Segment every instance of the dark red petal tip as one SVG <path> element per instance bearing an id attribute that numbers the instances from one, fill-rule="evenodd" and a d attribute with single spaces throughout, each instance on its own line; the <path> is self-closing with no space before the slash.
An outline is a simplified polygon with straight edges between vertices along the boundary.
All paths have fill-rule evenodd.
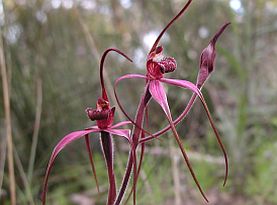
<path id="1" fill-rule="evenodd" d="M 167 30 L 185 11 L 189 6 L 192 1 L 193 0 L 188 0 L 188 1 L 184 6 L 180 12 L 171 20 L 161 32 L 157 38 L 150 51 L 149 50 L 149 54 L 153 52 L 157 48 L 157 44 L 158 45 L 160 40 L 164 34 Z"/>
<path id="2" fill-rule="evenodd" d="M 228 25 L 230 25 L 229 21 L 228 23 L 225 23 L 214 36 L 211 40 L 209 44 L 202 52 L 200 58 L 200 63 L 199 67 L 200 67 L 198 74 L 197 81 L 197 87 L 200 88 L 201 88 L 209 76 L 210 74 L 214 69 L 214 64 L 216 56 L 215 44 L 220 36 L 224 31 Z"/>
<path id="3" fill-rule="evenodd" d="M 228 26 L 232 23 L 230 22 L 228 22 L 224 24 L 214 36 L 211 41 L 210 43 L 214 45 L 215 45 L 218 39 L 227 27 Z"/>

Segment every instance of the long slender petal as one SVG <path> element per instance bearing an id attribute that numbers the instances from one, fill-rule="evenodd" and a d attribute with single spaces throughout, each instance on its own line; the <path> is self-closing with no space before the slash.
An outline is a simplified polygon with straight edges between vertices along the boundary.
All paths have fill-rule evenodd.
<path id="1" fill-rule="evenodd" d="M 46 171 L 43 185 L 43 189 L 41 197 L 42 203 L 44 205 L 45 205 L 46 201 L 46 197 L 48 184 L 48 181 L 50 173 L 54 164 L 54 162 L 59 153 L 69 144 L 78 139 L 91 133 L 95 132 L 99 132 L 99 130 L 97 129 L 91 129 L 89 130 L 85 130 L 77 131 L 70 133 L 61 139 L 55 147 L 51 155 Z"/>
<path id="2" fill-rule="evenodd" d="M 197 97 L 197 96 L 194 92 L 190 99 L 187 105 L 184 110 L 174 121 L 174 125 L 176 126 L 178 124 L 187 116 L 191 109 Z M 139 143 L 142 143 L 147 142 L 154 139 L 160 139 L 157 137 L 159 137 L 166 132 L 171 129 L 171 126 L 169 124 L 162 129 L 158 131 L 151 136 L 146 136 L 145 138 L 141 139 Z"/>
<path id="3" fill-rule="evenodd" d="M 123 137 L 129 141 L 130 143 L 130 130 L 128 129 L 121 129 L 107 128 L 108 129 L 103 129 L 103 131 L 110 133 L 114 135 L 122 136 Z"/>
<path id="4" fill-rule="evenodd" d="M 146 79 L 148 78 L 144 75 L 140 74 L 127 74 L 122 76 L 118 78 L 117 78 L 116 82 L 117 80 L 117 82 L 125 79 Z"/>
<path id="5" fill-rule="evenodd" d="M 92 126 L 85 128 L 85 130 L 98 129 L 99 129 L 98 126 Z"/>
<path id="6" fill-rule="evenodd" d="M 110 127 L 111 128 L 116 128 L 124 126 L 129 124 L 133 124 L 132 123 L 131 121 L 124 121 L 120 122 Z"/>
<path id="7" fill-rule="evenodd" d="M 223 186 L 225 186 L 227 181 L 229 169 L 228 171 L 228 158 L 226 150 L 221 140 L 220 135 L 216 127 L 209 110 L 204 98 L 201 92 L 197 87 L 197 86 L 190 82 L 185 80 L 178 80 L 174 79 L 162 78 L 161 81 L 162 82 L 177 86 L 179 87 L 188 89 L 194 92 L 200 99 L 202 103 L 207 115 L 211 126 L 214 132 L 218 143 L 223 153 L 225 161 L 225 175 L 224 179 Z"/>
<path id="8" fill-rule="evenodd" d="M 177 132 L 173 122 L 170 110 L 167 99 L 166 93 L 163 86 L 161 84 L 158 80 L 154 80 L 150 82 L 149 86 L 149 90 L 154 100 L 161 106 L 165 113 L 170 124 L 175 138 L 183 155 L 185 161 L 194 180 L 198 188 L 204 199 L 208 202 L 209 202 L 205 194 L 200 185 L 191 165 L 188 157 L 185 150 L 182 142 Z"/>
<path id="9" fill-rule="evenodd" d="M 92 152 L 90 145 L 90 141 L 88 133 L 86 136 L 85 134 L 85 139 L 87 150 L 89 155 L 89 159 L 90 161 L 91 167 L 94 177 L 95 180 L 98 193 L 99 193 L 99 185 L 97 177 L 96 170 L 94 164 Z"/>

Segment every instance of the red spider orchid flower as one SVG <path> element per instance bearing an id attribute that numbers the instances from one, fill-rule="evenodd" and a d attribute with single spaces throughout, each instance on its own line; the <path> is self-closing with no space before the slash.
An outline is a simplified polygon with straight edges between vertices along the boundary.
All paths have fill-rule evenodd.
<path id="1" fill-rule="evenodd" d="M 200 56 L 199 70 L 196 85 L 200 91 L 206 81 L 214 70 L 214 63 L 216 55 L 215 45 L 219 37 L 230 23 L 225 23 L 214 36 L 211 40 L 207 47 L 203 50 Z M 174 125 L 176 125 L 182 121 L 187 115 L 192 107 L 196 99 L 197 95 L 198 94 L 194 93 L 189 101 L 189 102 L 185 109 L 182 113 L 178 118 L 174 120 Z M 224 155 L 225 161 L 226 171 L 223 185 L 225 186 L 227 181 L 228 171 L 228 161 L 227 154 L 219 136 L 216 129 L 215 128 L 213 123 L 211 123 L 211 125 L 216 133 L 216 136 L 219 144 Z M 171 128 L 170 125 L 155 133 L 150 136 L 140 140 L 140 143 L 142 143 L 158 137 L 167 131 Z M 208 113 L 208 118 L 212 121 L 210 116 Z M 178 86 L 180 85 L 175 84 Z"/>
<path id="2" fill-rule="evenodd" d="M 133 197 L 133 203 L 136 204 L 135 200 L 136 182 L 141 164 L 137 170 L 136 165 L 136 148 L 140 142 L 144 150 L 144 143 L 160 135 L 169 129 L 171 129 L 182 153 L 183 157 L 196 184 L 204 199 L 208 202 L 208 200 L 203 191 L 195 175 L 181 140 L 176 130 L 175 125 L 181 121 L 190 110 L 192 105 L 181 114 L 175 121 L 172 117 L 163 83 L 183 88 L 188 89 L 194 93 L 195 97 L 198 96 L 202 103 L 209 120 L 225 158 L 226 168 L 224 183 L 225 186 L 228 173 L 228 161 L 226 152 L 212 118 L 204 98 L 200 90 L 206 80 L 213 69 L 213 66 L 215 58 L 215 43 L 220 35 L 229 24 L 225 24 L 215 36 L 207 48 L 203 52 L 201 56 L 200 67 L 198 78 L 197 85 L 185 80 L 165 78 L 163 74 L 172 72 L 177 68 L 177 64 L 174 58 L 163 55 L 163 48 L 158 45 L 161 38 L 166 31 L 184 12 L 191 2 L 192 1 L 188 1 L 181 11 L 170 21 L 160 34 L 152 47 L 147 57 L 146 65 L 147 71 L 146 75 L 136 74 L 128 74 L 116 79 L 114 92 L 121 110 L 132 123 L 136 125 L 132 135 L 132 142 L 133 144 L 127 167 L 123 181 L 115 203 L 116 205 L 120 203 L 126 188 L 128 181 L 130 177 L 130 173 L 133 167 L 134 172 Z M 131 119 L 122 106 L 117 96 L 116 89 L 119 82 L 126 79 L 143 79 L 146 81 L 145 90 L 138 107 L 137 114 L 134 121 Z M 169 126 L 158 132 L 146 138 L 144 137 L 144 133 L 148 132 L 143 129 L 143 121 L 147 105 L 151 98 L 159 104 L 164 112 L 169 123 Z M 204 71 L 206 69 L 206 74 Z"/>
<path id="3" fill-rule="evenodd" d="M 109 190 L 107 202 L 108 205 L 112 205 L 115 199 L 116 195 L 116 183 L 114 173 L 114 155 L 113 146 L 112 135 L 115 135 L 126 138 L 130 143 L 130 129 L 120 129 L 120 127 L 124 126 L 131 123 L 130 121 L 124 121 L 113 125 L 115 109 L 115 107 L 111 108 L 110 109 L 110 105 L 106 90 L 104 85 L 103 72 L 104 63 L 106 55 L 111 51 L 115 51 L 131 61 L 132 60 L 120 51 L 114 48 L 110 48 L 105 51 L 101 59 L 100 68 L 100 74 L 102 93 L 102 97 L 97 100 L 96 109 L 90 108 L 86 108 L 87 115 L 92 121 L 96 121 L 97 125 L 86 128 L 84 130 L 76 131 L 70 133 L 65 136 L 58 142 L 53 151 L 48 164 L 45 175 L 43 186 L 43 190 L 41 198 L 43 205 L 46 203 L 46 198 L 48 183 L 49 176 L 54 164 L 54 162 L 58 155 L 65 147 L 73 142 L 78 139 L 85 137 L 86 146 L 89 156 L 89 158 L 96 183 L 98 191 L 99 189 L 97 178 L 91 150 L 90 145 L 89 134 L 94 133 L 100 133 L 100 141 L 106 163 L 109 181 Z"/>

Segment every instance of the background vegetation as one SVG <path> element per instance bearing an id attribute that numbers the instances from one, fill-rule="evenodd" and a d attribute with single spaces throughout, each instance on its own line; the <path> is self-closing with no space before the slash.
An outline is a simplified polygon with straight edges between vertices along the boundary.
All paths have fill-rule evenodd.
<path id="1" fill-rule="evenodd" d="M 113 46 L 123 50 L 134 60 L 135 64 L 131 64 L 114 55 L 110 56 L 106 64 L 110 92 L 115 78 L 127 73 L 144 73 L 146 55 L 156 36 L 173 15 L 177 13 L 185 2 L 184 0 L 159 1 L 109 0 L 6 0 L 0 3 L 0 20 L 4 57 L 10 94 L 10 106 L 14 154 L 16 187 L 18 204 L 39 204 L 38 198 L 46 165 L 54 146 L 62 136 L 73 130 L 81 129 L 91 124 L 84 111 L 86 107 L 94 106 L 99 93 L 99 81 L 98 77 L 99 55 L 107 48 Z M 226 21 L 231 21 L 232 25 L 224 34 L 217 45 L 218 57 L 216 61 L 216 70 L 203 90 L 221 133 L 229 154 L 230 164 L 230 178 L 226 188 L 221 188 L 224 171 L 223 159 L 200 103 L 196 103 L 188 118 L 177 128 L 185 143 L 197 174 L 212 204 L 235 204 L 264 205 L 277 204 L 277 106 L 277 74 L 276 70 L 277 58 L 277 0 L 195 0 L 187 12 L 167 33 L 162 42 L 168 55 L 174 56 L 178 63 L 178 68 L 172 76 L 195 81 L 198 69 L 199 55 L 217 29 Z M 138 204 L 171 204 L 182 205 L 205 204 L 193 182 L 169 133 L 160 140 L 149 143 L 138 188 Z M 107 190 L 107 178 L 97 136 L 94 140 L 94 150 L 101 189 L 100 194 L 97 193 L 84 148 L 84 142 L 80 141 L 69 147 L 59 156 L 50 179 L 48 203 L 60 205 L 77 204 L 83 205 L 104 204 Z M 7 159 L 7 148 L 3 91 L 1 86 L 0 93 L 0 204 L 9 204 L 9 185 Z M 142 88 L 132 83 L 123 83 L 120 90 L 125 106 L 129 112 L 134 114 Z M 181 112 L 190 96 L 189 92 L 168 87 L 169 99 L 175 117 Z M 128 147 L 124 141 L 115 139 L 118 180 L 124 172 Z M 159 107 L 152 103 L 150 110 L 150 124 L 153 131 L 163 127 L 166 122 Z M 125 118 L 119 111 L 116 119 Z"/>

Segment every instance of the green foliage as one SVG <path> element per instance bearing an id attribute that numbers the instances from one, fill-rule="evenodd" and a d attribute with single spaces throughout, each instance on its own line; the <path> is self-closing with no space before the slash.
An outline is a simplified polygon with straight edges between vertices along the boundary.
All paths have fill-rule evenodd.
<path id="1" fill-rule="evenodd" d="M 253 161 L 254 165 L 253 173 L 248 177 L 248 181 L 246 189 L 248 194 L 254 196 L 258 202 L 264 201 L 265 202 L 277 203 L 277 194 L 276 185 L 277 179 L 276 175 L 277 165 L 277 158 L 276 160 L 277 152 L 277 143 L 276 142 L 272 143 L 264 143 L 257 151 Z"/>

